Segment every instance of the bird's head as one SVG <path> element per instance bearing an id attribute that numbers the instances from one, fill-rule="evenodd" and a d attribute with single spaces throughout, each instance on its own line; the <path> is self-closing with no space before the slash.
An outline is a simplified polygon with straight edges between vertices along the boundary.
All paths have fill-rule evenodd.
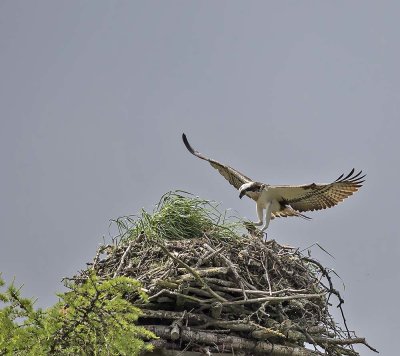
<path id="1" fill-rule="evenodd" d="M 265 185 L 261 183 L 257 182 L 248 182 L 250 183 L 246 183 L 239 187 L 239 196 L 240 200 L 247 192 L 260 192 L 263 188 Z"/>

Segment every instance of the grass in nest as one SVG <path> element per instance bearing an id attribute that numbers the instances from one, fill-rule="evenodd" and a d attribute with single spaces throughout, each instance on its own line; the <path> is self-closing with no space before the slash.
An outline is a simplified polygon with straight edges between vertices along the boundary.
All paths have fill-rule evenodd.
<path id="1" fill-rule="evenodd" d="M 164 194 L 152 213 L 149 213 L 142 208 L 140 215 L 134 216 L 122 217 L 113 221 L 117 225 L 119 233 L 117 237 L 123 240 L 136 238 L 143 230 L 147 237 L 173 240 L 197 238 L 203 236 L 204 233 L 215 238 L 226 239 L 239 238 L 241 235 L 240 231 L 244 224 L 241 219 L 228 215 L 226 210 L 222 213 L 218 208 L 218 204 L 212 201 L 202 199 L 184 191 L 174 191 Z"/>

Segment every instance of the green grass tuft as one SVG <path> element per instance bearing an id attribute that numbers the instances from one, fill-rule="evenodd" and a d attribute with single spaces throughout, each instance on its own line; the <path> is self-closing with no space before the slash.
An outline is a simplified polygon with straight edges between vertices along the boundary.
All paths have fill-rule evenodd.
<path id="1" fill-rule="evenodd" d="M 154 238 L 176 240 L 197 238 L 203 236 L 204 233 L 210 236 L 223 239 L 228 238 L 239 238 L 241 235 L 240 230 L 243 225 L 241 220 L 236 217 L 227 216 L 227 211 L 221 212 L 218 208 L 218 204 L 208 200 L 201 199 L 189 193 L 181 191 L 175 191 L 164 194 L 152 213 L 148 213 L 143 209 L 139 216 L 122 217 L 114 220 L 119 230 L 119 238 L 123 240 L 136 238 L 143 230 L 147 237 Z"/>

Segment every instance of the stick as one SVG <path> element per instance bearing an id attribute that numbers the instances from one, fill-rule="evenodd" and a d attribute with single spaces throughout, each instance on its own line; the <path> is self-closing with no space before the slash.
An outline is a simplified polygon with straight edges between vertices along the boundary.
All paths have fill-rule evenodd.
<path id="1" fill-rule="evenodd" d="M 186 328 L 182 328 L 181 333 L 181 340 L 185 342 L 190 342 L 200 344 L 212 345 L 217 347 L 219 351 L 230 349 L 241 351 L 246 351 L 261 355 L 280 356 L 315 356 L 320 355 L 322 353 L 297 346 L 296 347 L 280 345 L 262 341 L 253 341 L 240 337 L 221 334 L 216 334 L 211 332 L 197 331 L 190 330 Z M 153 332 L 162 339 L 170 340 L 170 336 L 169 327 L 158 325 L 142 325 L 147 329 Z"/>
<path id="2" fill-rule="evenodd" d="M 275 303 L 280 302 L 297 299 L 309 299 L 320 298 L 326 295 L 324 294 L 326 293 L 321 293 L 317 294 L 301 294 L 289 296 L 275 297 L 271 296 L 259 298 L 249 299 L 245 300 L 231 301 L 224 302 L 223 305 L 247 304 L 256 303 L 268 302 Z"/>
<path id="3" fill-rule="evenodd" d="M 219 253 L 218 254 L 233 273 L 236 280 L 239 284 L 242 290 L 243 295 L 246 300 L 248 298 L 246 294 L 244 286 L 241 278 L 232 262 L 223 255 Z M 207 244 L 204 244 L 204 247 L 210 251 L 214 253 L 215 252 L 216 253 L 217 251 Z"/>
<path id="4" fill-rule="evenodd" d="M 365 338 L 356 338 L 338 339 L 330 338 L 318 337 L 314 337 L 314 339 L 317 343 L 322 344 L 346 345 L 361 344 L 363 344 L 373 351 L 377 353 L 379 353 L 378 351 L 367 343 Z"/>
<path id="5" fill-rule="evenodd" d="M 117 277 L 125 262 L 125 259 L 129 252 L 132 246 L 133 246 L 134 240 L 132 240 L 129 244 L 122 257 L 118 266 L 118 267 L 113 276 L 113 278 Z"/>
<path id="6" fill-rule="evenodd" d="M 166 247 L 162 244 L 156 241 L 155 242 L 168 256 L 174 260 L 179 264 L 187 269 L 194 276 L 195 276 L 197 280 L 199 280 L 203 287 L 214 297 L 218 300 L 222 302 L 226 302 L 226 299 L 222 297 L 213 291 L 197 272 L 184 262 L 170 253 Z"/>

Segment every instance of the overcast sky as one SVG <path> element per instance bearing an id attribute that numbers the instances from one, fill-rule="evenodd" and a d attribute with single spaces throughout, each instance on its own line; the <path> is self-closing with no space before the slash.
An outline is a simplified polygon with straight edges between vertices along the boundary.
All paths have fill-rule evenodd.
<path id="1" fill-rule="evenodd" d="M 181 133 L 185 132 L 194 147 L 208 156 L 231 165 L 254 179 L 272 184 L 296 184 L 331 181 L 354 167 L 367 173 L 367 183 L 358 193 L 334 209 L 310 214 L 314 220 L 290 219 L 274 220 L 269 227 L 269 237 L 304 249 L 317 241 L 333 255 L 334 260 L 316 247 L 314 255 L 340 275 L 347 289 L 337 286 L 343 294 L 349 327 L 364 337 L 384 355 L 395 355 L 398 351 L 395 341 L 400 333 L 398 301 L 400 279 L 398 269 L 400 251 L 398 228 L 399 168 L 400 58 L 399 23 L 400 3 L 395 1 L 137 1 L 2 1 L 0 5 L 0 226 L 1 230 L 0 269 L 5 279 L 24 285 L 24 295 L 39 297 L 37 305 L 48 306 L 56 302 L 55 292 L 62 291 L 61 277 L 73 275 L 94 257 L 97 246 L 105 238 L 109 242 L 109 220 L 123 215 L 136 214 L 143 206 L 150 211 L 165 191 L 180 189 L 220 202 L 222 208 L 232 208 L 242 216 L 255 220 L 255 204 L 249 199 L 240 200 L 236 191 L 206 163 L 190 155 L 181 143 Z M 361 355 L 372 355 L 371 351 L 361 347 Z"/>

